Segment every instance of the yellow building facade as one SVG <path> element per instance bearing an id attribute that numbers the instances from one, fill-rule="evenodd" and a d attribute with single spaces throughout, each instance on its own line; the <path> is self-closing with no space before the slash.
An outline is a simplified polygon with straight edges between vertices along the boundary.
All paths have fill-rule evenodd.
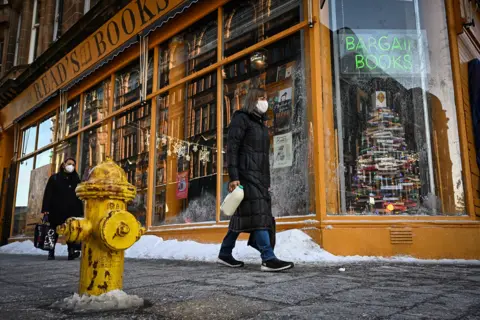
<path id="1" fill-rule="evenodd" d="M 413 256 L 424 258 L 480 259 L 480 174 L 476 159 L 475 128 L 472 118 L 475 97 L 474 62 L 480 58 L 480 15 L 475 1 L 319 0 L 180 1 L 144 0 L 129 3 L 0 110 L 2 189 L 3 236 L 15 242 L 32 236 L 34 223 L 40 218 L 42 190 L 49 176 L 68 155 L 76 158 L 81 178 L 85 180 L 92 168 L 109 156 L 126 171 L 129 182 L 137 187 L 137 196 L 127 207 L 147 229 L 147 233 L 170 239 L 220 242 L 228 227 L 228 217 L 220 215 L 220 205 L 227 192 L 228 181 L 226 152 L 228 126 L 233 113 L 241 108 L 248 89 L 261 86 L 268 92 L 271 147 L 272 205 L 278 232 L 294 228 L 305 231 L 326 250 L 337 255 Z"/>

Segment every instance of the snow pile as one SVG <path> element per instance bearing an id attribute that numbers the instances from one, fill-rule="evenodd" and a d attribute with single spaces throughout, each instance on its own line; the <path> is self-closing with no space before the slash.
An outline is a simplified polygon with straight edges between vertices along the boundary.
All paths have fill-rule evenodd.
<path id="1" fill-rule="evenodd" d="M 124 292 L 120 290 L 114 290 L 99 296 L 79 295 L 76 293 L 72 296 L 65 299 L 59 302 L 54 303 L 51 307 L 68 311 L 75 312 L 103 311 L 122 310 L 144 306 L 144 300 L 135 295 L 128 295 Z"/>
<path id="2" fill-rule="evenodd" d="M 295 229 L 277 233 L 275 253 L 281 259 L 298 263 L 352 263 L 373 261 L 380 262 L 432 263 L 441 263 L 448 264 L 457 263 L 480 264 L 480 260 L 455 260 L 451 259 L 435 260 L 422 260 L 407 256 L 398 256 L 389 258 L 357 256 L 336 256 L 324 250 L 309 236 L 300 230 Z M 160 236 L 146 235 L 125 252 L 125 258 L 144 259 L 161 259 L 194 261 L 213 262 L 217 260 L 220 244 L 205 244 L 192 241 L 164 240 Z M 10 243 L 0 248 L 0 253 L 17 254 L 46 255 L 45 251 L 34 248 L 32 241 Z M 237 259 L 252 263 L 260 263 L 260 255 L 256 250 L 248 246 L 246 241 L 237 241 L 233 254 Z M 56 256 L 67 256 L 67 245 L 56 244 Z"/>
<path id="3" fill-rule="evenodd" d="M 21 241 L 13 242 L 7 245 L 0 247 L 0 253 L 9 254 L 17 254 L 38 255 L 46 255 L 48 251 L 44 251 L 40 249 L 35 248 L 33 241 L 27 240 L 25 241 Z M 57 244 L 55 250 L 56 256 L 68 256 L 68 249 L 66 245 Z"/>

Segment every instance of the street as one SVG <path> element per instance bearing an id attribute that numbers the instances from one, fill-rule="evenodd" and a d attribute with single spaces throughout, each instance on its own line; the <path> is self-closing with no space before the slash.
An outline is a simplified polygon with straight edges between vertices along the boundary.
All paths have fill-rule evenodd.
<path id="1" fill-rule="evenodd" d="M 248 264 L 244 269 L 231 269 L 208 263 L 158 260 L 127 260 L 125 265 L 124 292 L 137 295 L 146 300 L 146 306 L 140 309 L 109 312 L 72 313 L 50 308 L 52 304 L 72 295 L 77 289 L 79 261 L 68 261 L 63 256 L 54 261 L 47 261 L 45 256 L 29 256 L 0 254 L 0 319 L 116 319 L 292 319 L 480 319 L 480 265 L 473 265 L 388 263 L 326 264 L 311 266 L 299 266 L 288 272 L 277 274 L 261 273 L 258 265 Z M 344 273 L 338 270 L 343 267 Z"/>

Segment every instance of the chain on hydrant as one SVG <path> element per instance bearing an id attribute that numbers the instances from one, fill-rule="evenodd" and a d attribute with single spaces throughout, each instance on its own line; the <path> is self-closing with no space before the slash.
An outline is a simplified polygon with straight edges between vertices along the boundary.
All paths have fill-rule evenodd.
<path id="1" fill-rule="evenodd" d="M 79 198 L 85 201 L 85 218 L 70 218 L 61 226 L 57 228 L 58 233 L 65 236 L 67 242 L 82 242 L 82 253 L 80 275 L 79 294 L 99 295 L 117 289 L 122 289 L 123 285 L 124 259 L 124 251 L 131 246 L 144 234 L 145 230 L 131 213 L 126 211 L 126 204 L 134 199 L 136 192 L 136 188 L 128 182 L 124 171 L 110 159 L 107 160 L 94 168 L 91 172 L 87 181 L 78 185 L 76 193 Z"/>

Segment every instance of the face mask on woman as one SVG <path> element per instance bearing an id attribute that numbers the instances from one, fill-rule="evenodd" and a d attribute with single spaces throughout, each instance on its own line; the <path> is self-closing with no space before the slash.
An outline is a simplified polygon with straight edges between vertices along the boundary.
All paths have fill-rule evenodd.
<path id="1" fill-rule="evenodd" d="M 75 167 L 72 165 L 66 165 L 65 167 L 65 171 L 69 173 L 72 173 L 74 171 Z"/>
<path id="2" fill-rule="evenodd" d="M 268 109 L 268 101 L 264 100 L 260 100 L 258 101 L 257 102 L 257 106 L 256 106 L 259 113 L 262 114 L 266 113 L 266 112 Z"/>

